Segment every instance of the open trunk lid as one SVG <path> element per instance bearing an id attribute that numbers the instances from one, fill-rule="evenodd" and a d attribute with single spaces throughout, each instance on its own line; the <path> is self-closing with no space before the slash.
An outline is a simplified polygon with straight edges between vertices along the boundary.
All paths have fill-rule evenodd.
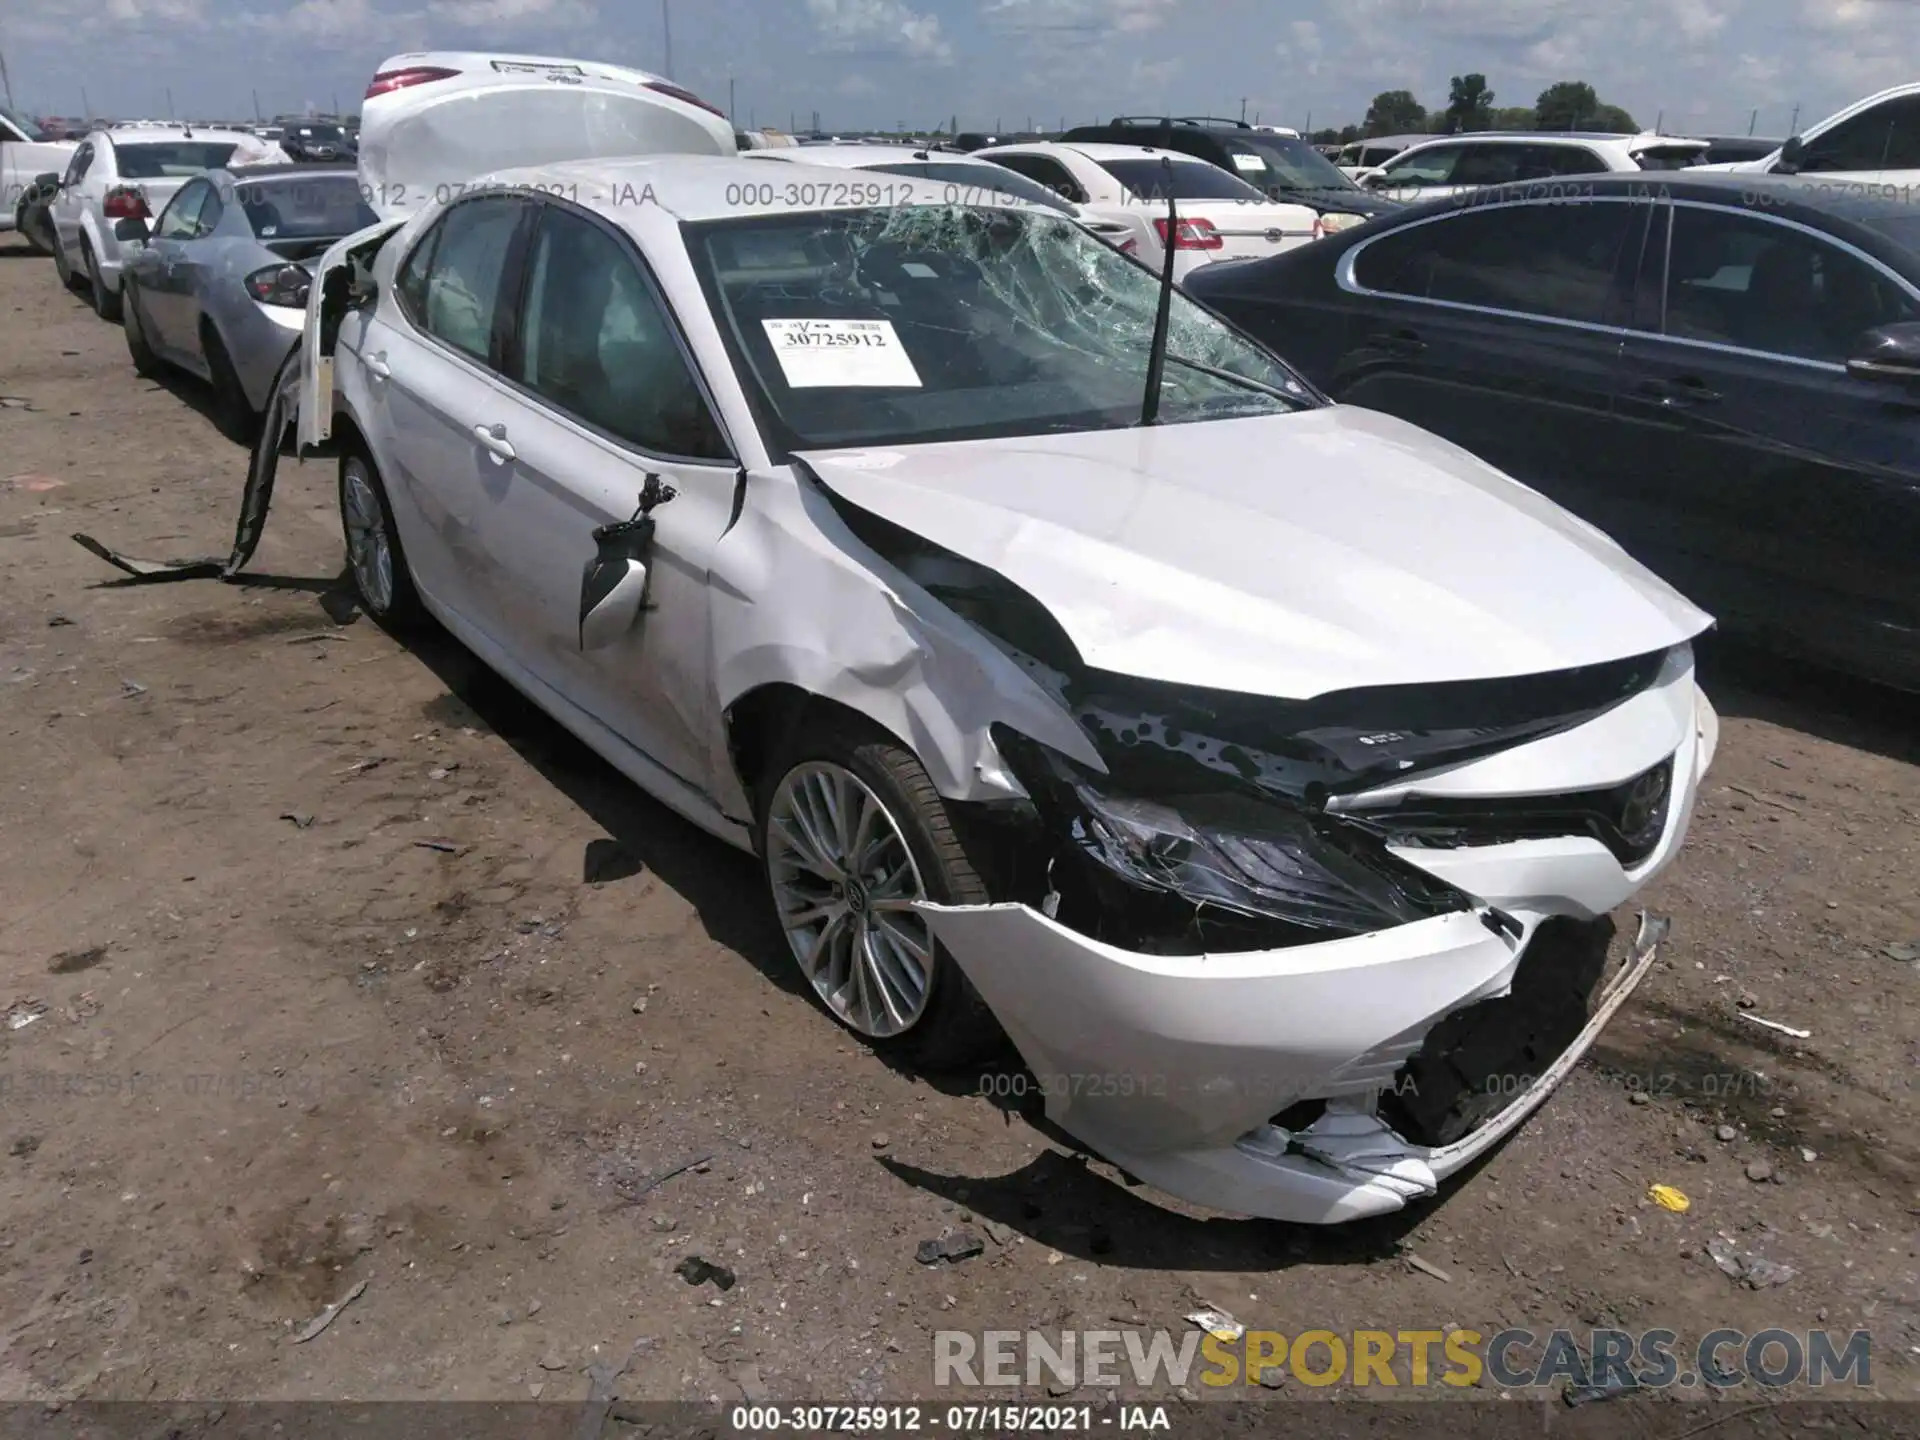
<path id="1" fill-rule="evenodd" d="M 365 198 L 381 218 L 403 217 L 433 202 L 455 197 L 477 177 L 523 166 L 667 153 L 728 155 L 738 153 L 734 130 L 725 116 L 686 90 L 650 72 L 584 60 L 461 52 L 418 52 L 391 57 L 378 68 L 363 105 L 358 166 Z"/>

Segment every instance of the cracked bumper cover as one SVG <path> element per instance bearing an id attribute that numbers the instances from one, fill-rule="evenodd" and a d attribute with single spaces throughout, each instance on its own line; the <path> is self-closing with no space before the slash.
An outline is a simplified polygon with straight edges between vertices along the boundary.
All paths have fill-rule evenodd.
<path id="1" fill-rule="evenodd" d="M 1391 1211 L 1423 1197 L 1516 1129 L 1566 1076 L 1651 967 L 1665 923 L 1644 920 L 1626 963 L 1602 981 L 1590 1022 L 1534 1083 L 1463 1139 L 1438 1149 L 1409 1143 L 1374 1115 L 1374 1102 L 1440 1019 L 1471 1004 L 1507 993 L 1527 945 L 1550 916 L 1593 917 L 1621 903 L 1672 860 L 1683 842 L 1700 780 L 1717 743 L 1717 718 L 1689 674 L 1686 738 L 1675 752 L 1673 803 L 1660 844 L 1642 864 L 1626 870 L 1596 841 L 1563 839 L 1473 847 L 1470 867 L 1501 894 L 1496 903 L 1522 925 L 1517 936 L 1488 923 L 1486 910 L 1444 915 L 1369 934 L 1270 951 L 1171 957 L 1133 953 L 1086 938 L 1023 904 L 922 908 L 933 930 L 1003 1025 L 1037 1079 L 1050 1120 L 1129 1173 L 1181 1199 L 1222 1210 L 1295 1222 L 1333 1223 Z M 1329 1101 L 1314 1125 L 1290 1136 L 1267 1123 L 1290 1105 L 1304 1099 Z M 1458 864 L 1458 852 L 1413 852 L 1415 863 Z"/>

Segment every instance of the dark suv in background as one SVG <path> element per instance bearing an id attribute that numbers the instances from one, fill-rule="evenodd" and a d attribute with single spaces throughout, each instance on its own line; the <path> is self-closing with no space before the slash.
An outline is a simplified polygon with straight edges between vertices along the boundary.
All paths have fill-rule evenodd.
<path id="1" fill-rule="evenodd" d="M 354 142 L 340 126 L 332 123 L 297 122 L 287 124 L 279 141 L 280 146 L 290 159 L 299 163 L 337 163 L 354 159 L 358 151 Z"/>
<path id="2" fill-rule="evenodd" d="M 1132 117 L 1118 117 L 1104 124 L 1076 127 L 1058 138 L 1067 143 L 1105 143 L 1150 146 L 1186 154 L 1226 170 L 1278 202 L 1303 205 L 1319 213 L 1332 231 L 1402 208 L 1398 202 L 1365 191 L 1304 139 L 1261 130 L 1242 122 L 1204 117 Z M 1342 216 L 1360 217 L 1354 220 L 1336 219 Z"/>

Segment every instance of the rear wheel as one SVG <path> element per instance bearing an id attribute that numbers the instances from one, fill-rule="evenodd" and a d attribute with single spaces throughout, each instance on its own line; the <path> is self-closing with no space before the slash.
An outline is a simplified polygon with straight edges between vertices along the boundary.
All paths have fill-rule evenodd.
<path id="1" fill-rule="evenodd" d="M 141 318 L 138 293 L 134 281 L 129 277 L 123 284 L 123 331 L 131 360 L 137 373 L 150 378 L 158 374 L 162 365 L 146 338 Z"/>
<path id="2" fill-rule="evenodd" d="M 922 1068 L 951 1069 L 979 1062 L 1000 1048 L 1005 1039 L 992 1015 L 913 905 L 920 900 L 953 905 L 986 903 L 988 892 L 961 844 L 945 803 L 916 757 L 895 743 L 848 721 L 835 720 L 813 727 L 774 765 L 759 806 L 759 845 L 777 916 L 792 954 L 819 999 L 841 1023 L 870 1043 Z"/>
<path id="3" fill-rule="evenodd" d="M 367 614 L 390 629 L 403 629 L 417 624 L 426 617 L 409 572 L 383 484 L 372 461 L 358 448 L 342 455 L 339 470 L 339 499 L 347 557 L 357 599 Z"/>
<path id="4" fill-rule="evenodd" d="M 202 346 L 208 367 L 215 406 L 217 423 L 228 437 L 242 444 L 251 444 L 256 434 L 260 419 L 254 410 L 217 330 L 209 323 L 202 326 Z"/>
<path id="5" fill-rule="evenodd" d="M 82 238 L 83 258 L 93 306 L 101 319 L 117 323 L 121 318 L 121 297 L 117 291 L 109 291 L 103 279 L 91 242 Z"/>

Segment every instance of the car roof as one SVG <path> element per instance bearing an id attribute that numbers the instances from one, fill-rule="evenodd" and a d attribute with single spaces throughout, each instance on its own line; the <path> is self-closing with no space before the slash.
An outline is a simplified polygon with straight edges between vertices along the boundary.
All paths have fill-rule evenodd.
<path id="1" fill-rule="evenodd" d="M 1833 184 L 1828 176 L 1815 183 L 1804 178 L 1740 172 L 1676 170 L 1655 172 L 1619 172 L 1580 176 L 1582 197 L 1616 194 L 1644 195 L 1736 205 L 1762 213 L 1790 218 L 1822 215 L 1862 224 L 1913 215 L 1912 204 L 1878 186 Z M 1474 208 L 1545 198 L 1553 183 L 1522 181 L 1487 187 L 1474 193 Z M 1457 199 L 1439 198 L 1395 212 L 1394 222 L 1461 209 Z"/>
<path id="2" fill-rule="evenodd" d="M 351 164 L 276 163 L 242 166 L 238 168 L 223 167 L 206 171 L 209 176 L 228 176 L 236 186 L 267 179 L 293 177 L 338 176 L 357 177 L 357 168 Z"/>
<path id="3" fill-rule="evenodd" d="M 815 185 L 759 186 L 769 173 L 768 163 L 742 155 L 661 155 L 626 159 L 579 160 L 507 170 L 479 177 L 468 190 L 565 185 L 569 199 L 619 222 L 632 213 L 652 206 L 678 220 L 695 222 L 755 214 L 809 213 L 866 206 L 833 202 L 831 197 L 845 194 L 844 167 L 792 161 L 779 173 L 811 177 Z M 916 177 L 896 177 L 886 186 L 890 204 L 950 205 L 950 186 Z M 985 207 L 1042 212 L 1042 208 L 1005 192 L 993 192 Z M 764 203 L 746 198 L 768 194 Z M 912 200 L 900 200 L 901 192 L 910 192 Z M 783 197 L 806 196 L 806 203 Z"/>
<path id="4" fill-rule="evenodd" d="M 101 130 L 117 146 L 148 143 L 199 142 L 199 141 L 240 143 L 251 137 L 243 131 L 169 124 L 157 125 L 143 123 L 137 126 Z"/>
<path id="5" fill-rule="evenodd" d="M 1177 163 L 1200 165 L 1210 169 L 1215 167 L 1182 152 L 1152 146 L 1092 142 L 1042 141 L 990 147 L 996 153 L 1071 151 L 1097 163 L 1109 160 L 1167 159 Z"/>
<path id="6" fill-rule="evenodd" d="M 922 157 L 928 161 L 973 161 L 983 163 L 976 154 L 964 151 L 931 148 L 927 145 L 911 143 L 834 142 L 823 145 L 779 147 L 750 152 L 758 156 L 774 156 L 791 160 L 792 152 L 805 148 L 807 153 L 804 164 L 856 168 L 913 160 Z"/>

